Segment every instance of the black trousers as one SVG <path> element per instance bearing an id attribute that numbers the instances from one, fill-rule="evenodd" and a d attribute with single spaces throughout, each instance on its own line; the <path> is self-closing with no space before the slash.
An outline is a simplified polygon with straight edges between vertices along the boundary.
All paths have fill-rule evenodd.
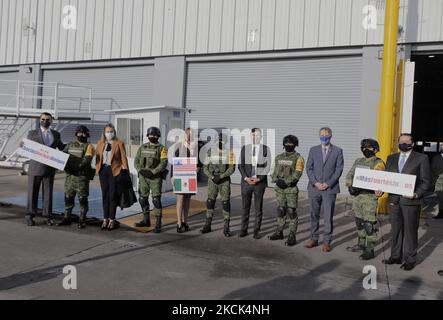
<path id="1" fill-rule="evenodd" d="M 43 214 L 44 217 L 51 218 L 52 214 L 53 200 L 53 195 L 54 175 L 50 175 L 48 176 L 28 176 L 28 188 L 27 211 L 27 216 L 34 217 L 36 216 L 38 207 L 38 200 L 40 188 L 41 184 L 42 186 Z"/>
<path id="2" fill-rule="evenodd" d="M 102 192 L 102 202 L 104 217 L 104 219 L 108 219 L 115 220 L 116 216 L 117 205 L 116 192 L 116 180 L 113 175 L 112 170 L 110 166 L 104 166 L 99 174 L 100 183 Z"/>
<path id="3" fill-rule="evenodd" d="M 418 247 L 418 232 L 421 207 L 420 205 L 415 205 L 409 206 L 401 204 L 390 204 L 391 226 L 392 244 L 391 253 L 391 257 L 395 259 L 401 259 L 408 263 L 416 263 L 416 259 Z"/>
<path id="4" fill-rule="evenodd" d="M 241 230 L 244 232 L 247 232 L 249 225 L 250 212 L 252 200 L 252 196 L 254 196 L 255 209 L 254 232 L 256 233 L 260 231 L 263 217 L 263 198 L 267 187 L 267 183 L 260 183 L 257 185 L 250 185 L 243 182 L 241 187 L 242 195 L 242 205 L 243 209 Z"/>

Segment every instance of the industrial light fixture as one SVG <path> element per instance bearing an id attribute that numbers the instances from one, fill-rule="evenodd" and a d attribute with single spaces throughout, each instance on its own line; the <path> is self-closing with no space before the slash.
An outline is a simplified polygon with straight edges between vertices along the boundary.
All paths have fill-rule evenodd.
<path id="1" fill-rule="evenodd" d="M 435 55 L 430 55 L 427 57 L 431 58 L 435 58 Z"/>

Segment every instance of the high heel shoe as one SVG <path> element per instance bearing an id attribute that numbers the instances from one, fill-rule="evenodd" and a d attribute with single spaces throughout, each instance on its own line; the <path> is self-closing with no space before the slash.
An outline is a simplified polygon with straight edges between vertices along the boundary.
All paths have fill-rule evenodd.
<path id="1" fill-rule="evenodd" d="M 181 226 L 177 224 L 177 233 L 184 233 L 184 227 L 182 224 Z"/>
<path id="2" fill-rule="evenodd" d="M 187 223 L 183 223 L 182 226 L 184 227 L 184 231 L 187 232 L 189 232 L 191 230 L 188 224 Z"/>
<path id="3" fill-rule="evenodd" d="M 117 223 L 116 225 L 115 220 L 110 220 L 108 226 L 108 230 L 111 231 L 117 229 Z"/>
<path id="4" fill-rule="evenodd" d="M 109 224 L 108 220 L 103 220 L 103 222 L 101 228 L 102 231 L 107 229 L 108 227 L 108 222 Z"/>

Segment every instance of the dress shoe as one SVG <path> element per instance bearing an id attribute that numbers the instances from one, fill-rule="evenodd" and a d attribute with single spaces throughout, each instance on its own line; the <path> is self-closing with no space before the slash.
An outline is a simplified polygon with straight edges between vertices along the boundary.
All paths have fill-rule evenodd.
<path id="1" fill-rule="evenodd" d="M 346 248 L 347 251 L 355 253 L 356 252 L 362 252 L 364 250 L 364 246 L 359 244 L 355 244 L 357 245 L 351 246 Z"/>
<path id="2" fill-rule="evenodd" d="M 241 231 L 239 235 L 240 238 L 243 238 L 248 236 L 248 232 L 246 231 Z"/>
<path id="3" fill-rule="evenodd" d="M 375 258 L 375 255 L 374 250 L 369 250 L 365 249 L 362 255 L 359 256 L 359 259 L 365 261 L 371 260 Z"/>
<path id="4" fill-rule="evenodd" d="M 410 271 L 414 269 L 415 267 L 415 263 L 403 263 L 405 264 L 401 265 L 401 269 L 405 270 L 406 271 Z"/>
<path id="5" fill-rule="evenodd" d="M 382 263 L 387 265 L 402 264 L 402 260 L 400 259 L 396 259 L 391 257 L 385 260 L 382 260 Z"/>
<path id="6" fill-rule="evenodd" d="M 306 248 L 311 249 L 317 247 L 318 247 L 319 243 L 318 245 L 318 241 L 314 240 L 309 240 L 305 245 Z"/>
<path id="7" fill-rule="evenodd" d="M 258 233 L 260 232 L 254 232 L 253 239 L 258 240 L 262 239 L 261 238 L 260 234 Z"/>
<path id="8" fill-rule="evenodd" d="M 332 248 L 330 244 L 325 243 L 323 246 L 323 252 L 328 253 L 332 251 Z"/>
<path id="9" fill-rule="evenodd" d="M 35 226 L 35 222 L 33 218 L 34 217 L 28 216 L 26 218 L 27 226 Z"/>
<path id="10" fill-rule="evenodd" d="M 441 276 L 443 276 L 443 270 L 439 270 L 441 271 L 438 271 L 438 275 Z"/>

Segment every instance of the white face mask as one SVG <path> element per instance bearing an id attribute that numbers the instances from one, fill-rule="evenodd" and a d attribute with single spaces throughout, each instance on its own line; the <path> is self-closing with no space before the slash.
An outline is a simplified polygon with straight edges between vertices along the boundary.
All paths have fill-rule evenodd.
<path id="1" fill-rule="evenodd" d="M 107 132 L 106 131 L 105 136 L 107 139 L 107 140 L 111 140 L 115 137 L 115 133 L 113 132 Z"/>

